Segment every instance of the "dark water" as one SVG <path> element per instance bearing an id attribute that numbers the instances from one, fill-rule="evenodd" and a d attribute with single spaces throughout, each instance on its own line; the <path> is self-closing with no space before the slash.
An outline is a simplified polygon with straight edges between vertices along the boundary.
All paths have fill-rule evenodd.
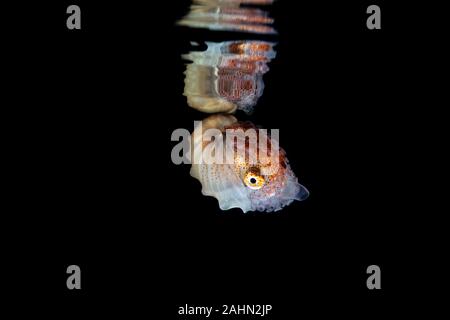
<path id="1" fill-rule="evenodd" d="M 164 311 L 168 318 L 176 318 L 176 306 L 185 304 L 270 303 L 276 308 L 274 320 L 307 312 L 355 315 L 354 307 L 389 306 L 405 279 L 392 280 L 402 266 L 395 263 L 406 250 L 397 239 L 398 231 L 406 228 L 408 213 L 401 209 L 408 193 L 401 186 L 411 179 L 403 166 L 402 151 L 408 144 L 400 129 L 407 106 L 401 102 L 405 91 L 399 85 L 410 73 L 406 52 L 399 37 L 405 30 L 393 27 L 392 11 L 384 16 L 386 30 L 370 34 L 365 28 L 365 3 L 354 5 L 333 2 L 299 3 L 295 1 L 277 1 L 269 10 L 278 34 L 266 35 L 183 28 L 174 23 L 188 12 L 189 1 L 177 1 L 164 4 L 95 4 L 82 1 L 86 28 L 77 34 L 65 30 L 64 19 L 48 19 L 30 34 L 29 48 L 34 53 L 21 60 L 29 66 L 30 91 L 17 97 L 26 105 L 21 123 L 31 131 L 26 140 L 27 155 L 20 158 L 24 183 L 32 195 L 18 204 L 34 240 L 30 242 L 34 261 L 39 257 L 45 271 L 39 282 L 66 308 L 78 308 L 93 307 L 97 314 L 116 308 L 126 313 Z M 270 70 L 264 76 L 265 89 L 252 115 L 238 114 L 239 120 L 250 120 L 263 128 L 280 128 L 280 139 L 294 172 L 311 193 L 307 201 L 294 203 L 276 214 L 243 213 L 238 209 L 221 212 L 214 198 L 201 195 L 200 184 L 189 176 L 189 166 L 176 166 L 170 161 L 171 133 L 178 128 L 192 129 L 194 120 L 202 120 L 205 115 L 188 107 L 183 95 L 185 62 L 180 56 L 191 50 L 191 41 L 262 40 L 276 42 L 277 57 L 270 62 Z M 85 275 L 85 289 L 74 298 L 65 289 L 65 265 L 79 263 Z M 366 291 L 365 268 L 371 264 L 381 265 L 386 290 L 379 294 Z M 45 7 L 52 18 L 65 4 Z"/>

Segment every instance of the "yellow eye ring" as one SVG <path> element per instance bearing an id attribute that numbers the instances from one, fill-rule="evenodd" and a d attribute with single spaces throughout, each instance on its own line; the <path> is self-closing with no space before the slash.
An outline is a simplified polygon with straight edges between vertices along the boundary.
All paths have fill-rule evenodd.
<path id="1" fill-rule="evenodd" d="M 250 188 L 250 189 L 257 190 L 263 187 L 265 183 L 265 179 L 263 177 L 252 172 L 248 172 L 245 176 L 244 178 L 244 182 L 246 186 Z"/>

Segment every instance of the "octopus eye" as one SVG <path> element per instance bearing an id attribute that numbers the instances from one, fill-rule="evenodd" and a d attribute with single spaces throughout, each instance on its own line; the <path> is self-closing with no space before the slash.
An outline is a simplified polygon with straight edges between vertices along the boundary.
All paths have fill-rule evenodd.
<path id="1" fill-rule="evenodd" d="M 263 177 L 254 173 L 250 172 L 245 175 L 245 177 L 244 182 L 246 186 L 250 188 L 250 189 L 257 190 L 263 187 L 265 183 L 265 181 Z"/>

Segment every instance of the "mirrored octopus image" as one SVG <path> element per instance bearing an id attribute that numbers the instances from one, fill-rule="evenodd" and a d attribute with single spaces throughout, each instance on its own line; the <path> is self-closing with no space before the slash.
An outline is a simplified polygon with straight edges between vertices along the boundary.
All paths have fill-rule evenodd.
<path id="1" fill-rule="evenodd" d="M 277 34 L 272 26 L 273 20 L 266 11 L 253 7 L 255 5 L 263 5 L 272 4 L 274 0 L 194 0 L 192 5 L 188 14 L 178 22 L 178 25 L 194 28 L 205 28 L 211 30 L 217 30 L 234 31 L 264 34 Z M 252 5 L 252 7 L 246 6 L 247 5 Z"/>
<path id="2" fill-rule="evenodd" d="M 240 208 L 244 213 L 250 211 L 264 211 L 269 212 L 278 211 L 296 200 L 301 201 L 306 199 L 309 195 L 308 190 L 299 183 L 290 166 L 284 150 L 278 146 L 278 141 L 270 136 L 267 130 L 259 129 L 251 122 L 240 122 L 232 115 L 219 114 L 206 117 L 194 130 L 191 136 L 191 165 L 190 175 L 200 181 L 203 195 L 215 197 L 218 201 L 220 208 L 226 210 L 233 208 Z"/>
<path id="3" fill-rule="evenodd" d="M 278 211 L 296 201 L 308 199 L 309 192 L 298 180 L 291 168 L 285 151 L 278 145 L 279 137 L 278 130 L 267 130 L 259 128 L 249 121 L 239 121 L 237 117 L 241 111 L 247 115 L 252 115 L 264 90 L 263 75 L 269 71 L 269 64 L 276 56 L 275 46 L 277 42 L 262 40 L 241 40 L 231 39 L 227 41 L 215 42 L 204 39 L 204 43 L 190 42 L 195 48 L 181 58 L 187 62 L 184 74 L 184 94 L 188 106 L 200 112 L 212 114 L 196 125 L 190 136 L 190 175 L 201 183 L 201 191 L 203 195 L 216 198 L 221 211 L 239 207 L 244 213 L 249 211 L 270 212 Z M 255 6 L 272 4 L 274 0 L 193 0 L 189 13 L 176 23 L 180 26 L 192 28 L 205 28 L 213 32 L 228 31 L 261 34 L 266 38 L 278 34 L 272 26 L 274 22 L 265 11 Z"/>
<path id="4" fill-rule="evenodd" d="M 197 110 L 208 113 L 222 112 L 227 113 L 233 113 L 238 109 L 250 114 L 263 93 L 264 85 L 263 76 L 269 69 L 267 65 L 270 60 L 274 58 L 276 54 L 273 49 L 274 43 L 262 41 L 229 41 L 220 43 L 206 42 L 207 49 L 203 51 L 193 51 L 183 56 L 184 59 L 193 62 L 186 65 L 184 94 L 187 98 L 188 105 Z"/>

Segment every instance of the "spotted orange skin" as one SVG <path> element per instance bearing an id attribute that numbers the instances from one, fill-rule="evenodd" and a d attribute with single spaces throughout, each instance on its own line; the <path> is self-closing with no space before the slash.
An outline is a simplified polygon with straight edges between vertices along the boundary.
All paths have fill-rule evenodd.
<path id="1" fill-rule="evenodd" d="M 256 164 L 250 164 L 248 161 L 248 155 L 244 158 L 238 156 L 237 147 L 235 143 L 235 159 L 234 163 L 235 171 L 241 178 L 244 184 L 248 187 L 254 190 L 259 190 L 263 196 L 271 196 L 277 194 L 278 191 L 284 187 L 286 174 L 287 160 L 285 152 L 279 147 L 279 156 L 275 160 L 272 156 L 272 146 L 270 136 L 267 140 L 267 154 L 260 157 L 259 151 L 259 141 L 261 133 L 253 123 L 249 122 L 237 122 L 229 126 L 224 127 L 225 135 L 227 130 L 243 130 L 244 134 L 248 129 L 256 130 L 257 137 L 258 141 L 257 146 L 257 152 L 258 158 Z M 253 177 L 257 180 L 255 184 L 248 184 L 248 177 Z M 249 151 L 249 141 L 245 140 L 245 149 Z M 278 161 L 277 166 L 273 166 L 272 161 Z M 277 168 L 276 171 L 272 168 Z"/>

